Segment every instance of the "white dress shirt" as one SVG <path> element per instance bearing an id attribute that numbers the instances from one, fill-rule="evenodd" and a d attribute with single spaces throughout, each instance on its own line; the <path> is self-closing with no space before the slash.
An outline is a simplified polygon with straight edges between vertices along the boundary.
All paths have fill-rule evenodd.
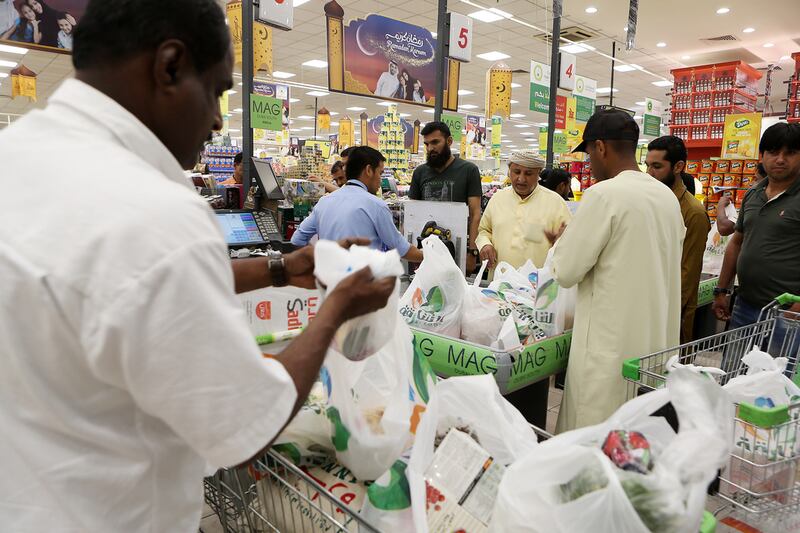
<path id="1" fill-rule="evenodd" d="M 0 468 L 0 530 L 18 532 L 197 532 L 202 505 L 202 480 L 207 463 L 216 467 L 237 464 L 253 456 L 274 437 L 287 420 L 298 394 L 292 380 L 280 362 L 262 359 L 233 290 L 233 278 L 223 239 L 210 209 L 187 182 L 177 161 L 151 131 L 113 100 L 82 82 L 69 79 L 53 94 L 46 109 L 31 112 L 0 133 L 0 183 L 8 195 L 0 212 Z"/>

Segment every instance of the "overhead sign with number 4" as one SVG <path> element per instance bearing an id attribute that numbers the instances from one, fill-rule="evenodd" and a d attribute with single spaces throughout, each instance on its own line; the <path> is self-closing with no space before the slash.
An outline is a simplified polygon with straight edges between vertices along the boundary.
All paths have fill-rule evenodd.
<path id="1" fill-rule="evenodd" d="M 565 52 L 560 52 L 560 69 L 559 82 L 558 84 L 559 88 L 571 91 L 575 89 L 576 77 L 576 56 Z"/>
<path id="2" fill-rule="evenodd" d="M 449 57 L 458 61 L 467 62 L 471 62 L 472 39 L 473 35 L 472 22 L 471 18 L 461 14 L 455 13 L 449 13 L 450 32 L 449 45 Z"/>

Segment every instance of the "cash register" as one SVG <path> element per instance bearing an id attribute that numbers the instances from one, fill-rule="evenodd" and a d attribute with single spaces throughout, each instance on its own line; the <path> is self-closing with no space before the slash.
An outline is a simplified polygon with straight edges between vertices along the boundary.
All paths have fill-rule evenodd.
<path id="1" fill-rule="evenodd" d="M 272 249 L 280 251 L 285 251 L 286 246 L 281 234 L 275 215 L 270 209 L 221 209 L 215 210 L 215 214 L 231 253 L 231 257 L 245 257 L 253 253 L 266 252 Z M 254 196 L 260 200 L 276 201 L 284 199 L 283 193 L 272 168 L 269 162 L 253 159 L 252 173 L 253 183 L 249 197 Z M 259 207 L 262 202 L 257 201 L 255 205 Z"/>

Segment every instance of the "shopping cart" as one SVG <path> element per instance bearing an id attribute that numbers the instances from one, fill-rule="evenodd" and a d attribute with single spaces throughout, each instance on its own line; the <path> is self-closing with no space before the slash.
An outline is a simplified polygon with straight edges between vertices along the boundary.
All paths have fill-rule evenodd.
<path id="1" fill-rule="evenodd" d="M 737 440 L 729 462 L 720 475 L 719 497 L 728 502 L 737 514 L 771 530 L 790 531 L 788 524 L 800 526 L 800 398 L 786 406 L 760 407 L 744 403 L 737 405 L 734 423 Z M 642 357 L 626 360 L 623 365 L 623 376 L 627 383 L 628 398 L 665 386 L 668 361 L 677 355 L 679 363 L 721 368 L 724 373 L 717 378 L 723 385 L 732 378 L 745 373 L 746 367 L 741 362 L 741 356 L 756 347 L 776 357 L 788 358 L 787 373 L 796 383 L 800 383 L 800 375 L 796 371 L 800 341 L 800 314 L 780 309 L 786 305 L 800 302 L 800 297 L 784 293 L 763 309 L 756 323 Z"/>
<path id="2" fill-rule="evenodd" d="M 224 532 L 246 533 L 257 532 L 310 533 L 315 532 L 338 533 L 378 533 L 377 529 L 371 526 L 339 499 L 335 497 L 318 482 L 279 453 L 270 449 L 265 455 L 248 467 L 221 469 L 204 481 L 205 501 L 219 519 Z"/>

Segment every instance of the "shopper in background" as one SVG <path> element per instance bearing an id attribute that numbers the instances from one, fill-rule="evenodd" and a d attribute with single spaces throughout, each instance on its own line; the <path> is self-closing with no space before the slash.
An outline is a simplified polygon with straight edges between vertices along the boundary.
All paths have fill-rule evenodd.
<path id="1" fill-rule="evenodd" d="M 202 479 L 209 466 L 233 466 L 260 455 L 304 402 L 336 330 L 347 319 L 385 306 L 396 280 L 373 280 L 368 270 L 360 271 L 338 285 L 304 333 L 275 358 L 263 358 L 233 290 L 290 283 L 313 285 L 313 249 L 281 257 L 251 259 L 234 271 L 212 211 L 186 180 L 183 169 L 192 167 L 204 141 L 223 124 L 217 100 L 232 84 L 233 53 L 223 11 L 215 0 L 91 0 L 75 33 L 73 62 L 77 79 L 67 79 L 50 98 L 45 109 L 30 112 L 0 133 L 1 184 L 30 170 L 30 160 L 37 160 L 37 186 L 19 189 L 16 202 L 3 207 L 0 236 L 0 418 L 4 430 L 0 445 L 0 528 L 4 531 L 197 532 L 202 508 Z"/>
<path id="2" fill-rule="evenodd" d="M 720 320 L 729 320 L 729 330 L 755 323 L 758 319 L 762 308 L 783 293 L 800 294 L 800 124 L 777 123 L 769 127 L 762 136 L 759 147 L 760 155 L 767 177 L 751 188 L 744 197 L 733 236 L 727 246 L 712 309 Z M 739 286 L 734 308 L 730 312 L 730 297 L 734 280 L 737 276 Z M 785 332 L 773 333 L 773 341 L 779 347 Z M 723 365 L 728 368 L 737 361 L 727 360 Z M 791 311 L 800 312 L 800 304 L 794 304 Z"/>
<path id="3" fill-rule="evenodd" d="M 422 262 L 422 252 L 410 244 L 395 227 L 392 215 L 386 203 L 376 195 L 381 185 L 381 177 L 386 159 L 379 151 L 370 147 L 362 146 L 353 148 L 349 154 L 346 170 L 348 180 L 344 187 L 332 194 L 321 199 L 312 212 L 300 225 L 292 236 L 291 242 L 296 246 L 304 246 L 317 234 L 320 239 L 339 240 L 341 235 L 348 234 L 370 240 L 372 247 L 384 251 L 396 249 L 401 257 L 411 262 Z"/>
<path id="4" fill-rule="evenodd" d="M 428 122 L 421 132 L 426 150 L 426 164 L 419 165 L 414 171 L 408 197 L 413 200 L 438 201 L 466 203 L 469 209 L 467 270 L 470 272 L 474 270 L 479 253 L 475 243 L 477 237 L 481 213 L 481 204 L 482 190 L 480 172 L 475 164 L 456 157 L 450 152 L 453 140 L 449 127 L 444 122 Z"/>
<path id="5" fill-rule="evenodd" d="M 730 197 L 726 195 L 723 195 L 718 202 L 716 220 L 717 230 L 721 236 L 728 236 L 734 234 L 736 223 L 736 219 L 730 220 L 726 213 L 726 209 L 731 202 Z M 754 175 L 754 181 L 751 185 L 751 189 L 753 187 L 765 179 L 767 174 L 765 169 L 763 163 L 758 163 L 756 172 Z"/>
<path id="6" fill-rule="evenodd" d="M 711 225 L 704 206 L 688 191 L 683 179 L 687 156 L 686 146 L 682 140 L 675 136 L 663 136 L 649 142 L 646 163 L 649 174 L 671 189 L 678 200 L 686 232 L 683 244 L 681 264 L 681 343 L 690 342 L 693 338 L 694 317 L 697 306 L 698 292 L 706 244 Z"/>
<path id="7" fill-rule="evenodd" d="M 490 200 L 481 218 L 478 237 L 476 241 L 481 260 L 489 260 L 489 268 L 494 268 L 498 262 L 506 262 L 519 269 L 529 258 L 539 269 L 543 266 L 548 252 L 552 245 L 544 232 L 555 233 L 572 218 L 565 201 L 555 192 L 538 185 L 540 172 L 546 163 L 537 157 L 538 153 L 531 151 L 515 151 L 509 158 L 509 176 L 512 186 L 496 192 Z"/>
<path id="8" fill-rule="evenodd" d="M 578 286 L 576 312 L 564 394 L 560 410 L 557 428 L 559 432 L 598 423 L 610 416 L 625 400 L 625 386 L 621 373 L 623 359 L 651 353 L 679 344 L 681 288 L 681 250 L 685 231 L 678 201 L 673 193 L 639 169 L 635 157 L 639 128 L 631 116 L 620 110 L 603 110 L 595 113 L 586 124 L 582 142 L 575 150 L 589 153 L 596 184 L 584 192 L 580 208 L 555 244 L 552 263 L 553 275 L 562 287 Z"/>
<path id="9" fill-rule="evenodd" d="M 326 193 L 331 193 L 344 186 L 347 180 L 344 169 L 344 164 L 341 160 L 336 162 L 332 165 L 330 173 L 331 175 L 331 180 L 323 180 L 323 179 L 313 175 L 308 177 L 308 180 L 313 182 L 320 183 L 324 186 Z"/>
<path id="10" fill-rule="evenodd" d="M 555 192 L 567 202 L 572 196 L 571 181 L 572 179 L 570 173 L 565 170 L 558 168 L 551 169 L 545 169 L 541 171 L 540 176 L 539 183 L 548 189 Z"/>
<path id="11" fill-rule="evenodd" d="M 241 151 L 235 155 L 233 165 L 234 163 L 234 172 L 232 176 L 226 180 L 220 183 L 220 185 L 235 185 L 243 183 L 243 155 Z"/>

